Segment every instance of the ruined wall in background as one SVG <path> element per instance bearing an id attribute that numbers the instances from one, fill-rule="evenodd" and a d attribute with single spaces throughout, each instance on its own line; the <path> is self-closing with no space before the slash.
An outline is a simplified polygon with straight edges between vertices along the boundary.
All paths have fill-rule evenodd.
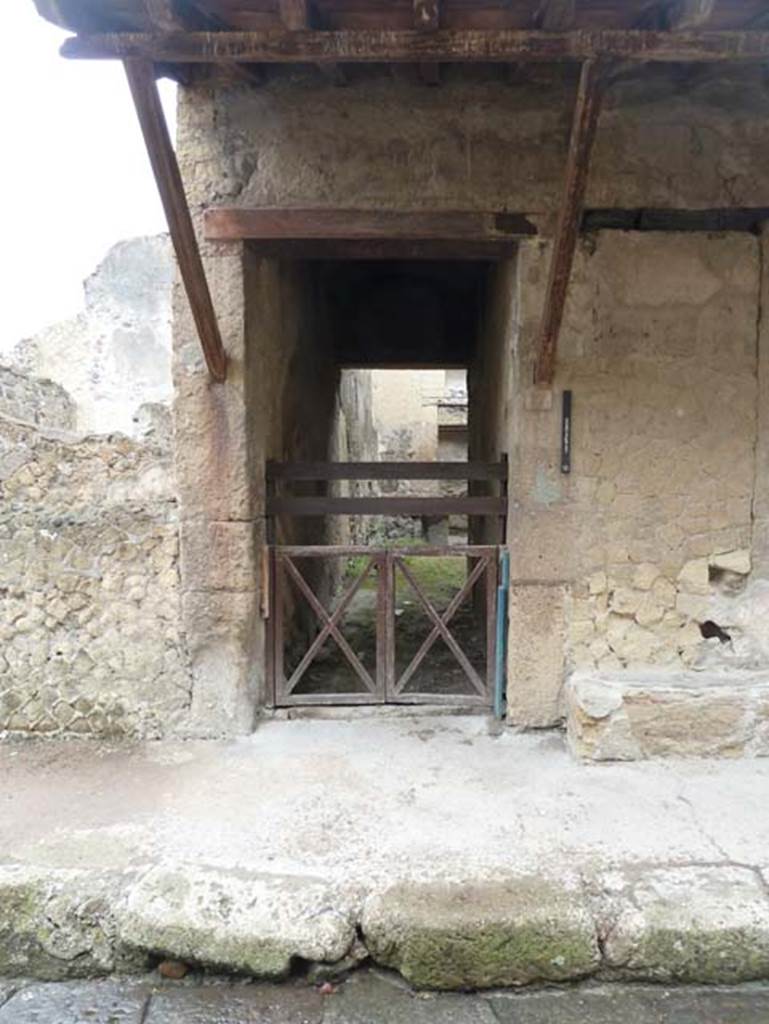
<path id="1" fill-rule="evenodd" d="M 18 344 L 3 358 L 15 369 L 25 375 L 53 380 L 65 389 L 76 406 L 75 428 L 85 433 L 105 433 L 116 431 L 132 437 L 142 437 L 148 429 L 144 406 L 171 403 L 171 293 L 175 265 L 168 236 L 132 238 L 115 244 L 84 285 L 85 307 L 77 316 L 54 324 Z"/>
<path id="2" fill-rule="evenodd" d="M 559 349 L 558 369 L 553 394 L 520 385 L 512 431 L 510 540 L 515 601 L 528 602 L 527 636 L 560 638 L 564 674 L 571 666 L 617 670 L 655 667 L 673 670 L 705 663 L 722 641 L 704 639 L 699 625 L 719 618 L 719 609 L 743 591 L 750 573 L 758 405 L 756 352 L 759 309 L 759 244 L 751 235 L 604 233 L 585 239 L 576 260 Z M 547 270 L 546 248 L 535 242 L 523 249 L 520 260 L 519 381 L 532 380 L 533 349 Z M 558 675 L 522 671 L 513 649 L 512 675 L 519 680 L 517 715 L 530 724 L 548 724 L 560 718 Z M 567 477 L 559 471 L 560 392 L 573 390 L 573 470 Z"/>
<path id="3" fill-rule="evenodd" d="M 77 408 L 68 393 L 58 385 L 47 379 L 31 378 L 6 366 L 0 365 L 0 415 L 6 418 L 41 428 L 50 427 L 67 430 L 74 429 L 77 416 Z"/>
<path id="4" fill-rule="evenodd" d="M 178 521 L 169 412 L 170 289 L 174 266 L 167 238 L 141 238 L 118 243 L 86 283 L 86 311 L 18 344 L 6 357 L 13 365 L 0 367 L 0 733 L 156 736 L 185 730 L 192 688 L 182 624 L 178 563 Z"/>

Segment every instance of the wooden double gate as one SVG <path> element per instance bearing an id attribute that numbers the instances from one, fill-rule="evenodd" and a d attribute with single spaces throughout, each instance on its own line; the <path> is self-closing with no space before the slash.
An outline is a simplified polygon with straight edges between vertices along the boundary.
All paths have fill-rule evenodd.
<path id="1" fill-rule="evenodd" d="M 277 517 L 344 515 L 481 516 L 499 520 L 496 531 L 501 541 L 507 504 L 505 495 L 506 463 L 494 463 L 271 463 L 268 468 L 269 541 L 265 570 L 269 577 L 268 626 L 268 671 L 275 706 L 331 704 L 423 703 L 489 707 L 493 704 L 496 663 L 496 625 L 499 546 L 471 544 L 388 546 L 276 544 Z M 441 497 L 353 497 L 277 494 L 281 481 L 420 479 L 486 481 L 485 490 L 500 489 L 500 494 Z M 454 585 L 444 588 L 444 576 Z"/>

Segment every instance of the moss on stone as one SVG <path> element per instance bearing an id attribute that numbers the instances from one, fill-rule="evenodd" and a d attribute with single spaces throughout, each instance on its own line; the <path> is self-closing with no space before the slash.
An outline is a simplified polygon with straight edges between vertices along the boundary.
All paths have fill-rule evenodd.
<path id="1" fill-rule="evenodd" d="M 649 966 L 642 973 L 659 980 L 706 984 L 731 984 L 769 978 L 769 947 L 766 934 L 747 928 L 729 928 L 717 932 L 673 929 L 655 929 L 644 937 L 630 963 L 631 971 L 637 961 Z"/>
<path id="2" fill-rule="evenodd" d="M 579 893 L 570 892 L 539 879 L 519 879 L 512 882 L 471 887 L 437 886 L 401 886 L 390 890 L 368 908 L 363 920 L 366 940 L 374 959 L 399 971 L 417 987 L 441 989 L 470 989 L 520 985 L 541 981 L 560 981 L 587 976 L 597 969 L 600 957 L 592 921 Z"/>

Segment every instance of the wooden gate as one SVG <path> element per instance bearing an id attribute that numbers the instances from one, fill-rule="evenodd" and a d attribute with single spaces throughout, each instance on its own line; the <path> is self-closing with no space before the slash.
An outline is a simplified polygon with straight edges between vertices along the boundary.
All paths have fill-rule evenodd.
<path id="1" fill-rule="evenodd" d="M 494 696 L 498 545 L 457 545 L 393 547 L 276 544 L 273 518 L 266 567 L 269 576 L 268 665 L 274 705 L 421 703 L 491 707 Z M 456 514 L 503 518 L 507 509 L 504 493 L 453 497 L 353 497 L 276 495 L 275 486 L 278 480 L 395 479 L 459 479 L 497 481 L 502 490 L 507 471 L 504 463 L 330 463 L 322 464 L 271 464 L 268 470 L 268 515 L 308 516 L 350 514 L 445 516 Z M 452 591 L 430 592 L 431 572 L 437 564 L 448 574 Z M 360 608 L 369 613 L 367 628 L 361 628 Z M 352 616 L 350 632 L 346 635 L 348 614 Z"/>

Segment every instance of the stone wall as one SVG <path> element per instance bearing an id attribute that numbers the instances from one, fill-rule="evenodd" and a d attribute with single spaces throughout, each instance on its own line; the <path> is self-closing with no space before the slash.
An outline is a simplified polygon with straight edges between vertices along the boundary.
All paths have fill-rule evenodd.
<path id="1" fill-rule="evenodd" d="M 425 89 L 417 80 L 394 79 L 388 69 L 356 69 L 354 86 L 342 93 L 314 70 L 273 70 L 262 87 L 180 90 L 178 147 L 193 206 L 216 204 L 397 208 L 502 209 L 542 214 L 548 222 L 559 202 L 576 80 L 574 67 L 513 83 L 492 68 L 447 68 L 440 89 Z M 647 66 L 611 86 L 601 119 L 586 201 L 590 207 L 672 206 L 696 208 L 769 205 L 769 177 L 765 157 L 769 143 L 768 98 L 761 68 L 719 69 L 692 76 L 683 85 L 678 68 Z"/>
<path id="2" fill-rule="evenodd" d="M 90 438 L 15 422 L 0 414 L 0 732 L 46 734 L 65 733 L 154 736 L 184 728 L 190 685 L 180 614 L 176 501 L 173 493 L 169 451 L 121 437 Z M 50 384 L 40 388 L 47 399 Z"/>
<path id="3" fill-rule="evenodd" d="M 28 377 L 6 366 L 0 365 L 0 416 L 36 426 L 69 429 L 74 428 L 77 412 L 75 404 L 65 390 L 52 381 Z"/>
<path id="4" fill-rule="evenodd" d="M 717 637 L 705 639 L 699 626 L 715 618 L 727 592 L 741 592 L 750 574 L 758 405 L 756 352 L 759 315 L 760 253 L 758 240 L 748 235 L 606 233 L 585 239 L 576 261 L 559 351 L 559 365 L 553 394 L 542 394 L 524 384 L 532 379 L 533 349 L 547 268 L 547 250 L 537 243 L 524 248 L 519 263 L 518 388 L 512 438 L 510 542 L 514 583 L 512 605 L 530 610 L 519 625 L 526 642 L 544 645 L 564 662 L 562 672 L 538 672 L 517 663 L 515 628 L 512 637 L 512 688 L 524 697 L 514 713 L 523 724 L 552 724 L 562 717 L 559 686 L 570 667 L 615 670 L 664 667 L 672 671 L 701 664 Z M 559 469 L 560 391 L 573 390 L 573 471 L 566 477 Z"/>

